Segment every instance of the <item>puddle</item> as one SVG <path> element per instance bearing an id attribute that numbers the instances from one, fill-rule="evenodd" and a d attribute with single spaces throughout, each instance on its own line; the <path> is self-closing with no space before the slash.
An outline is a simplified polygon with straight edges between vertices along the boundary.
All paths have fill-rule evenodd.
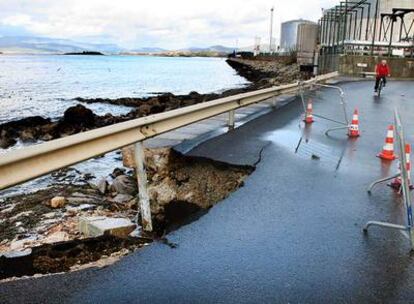
<path id="1" fill-rule="evenodd" d="M 275 130 L 266 136 L 265 139 L 272 142 L 276 145 L 281 146 L 285 148 L 300 157 L 304 159 L 312 160 L 327 164 L 337 170 L 338 170 L 345 152 L 346 146 L 342 149 L 338 148 L 337 146 L 325 144 L 311 137 L 311 127 L 299 128 L 298 126 L 297 131 L 282 129 Z"/>

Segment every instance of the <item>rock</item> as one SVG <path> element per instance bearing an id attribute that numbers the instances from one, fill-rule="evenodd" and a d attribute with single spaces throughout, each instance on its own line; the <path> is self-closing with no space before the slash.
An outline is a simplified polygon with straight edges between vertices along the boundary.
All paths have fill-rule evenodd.
<path id="1" fill-rule="evenodd" d="M 114 177 L 114 179 L 119 176 L 121 175 L 125 175 L 126 170 L 121 168 L 115 168 L 111 174 L 110 174 L 113 179 Z"/>
<path id="2" fill-rule="evenodd" d="M 18 258 L 30 255 L 32 253 L 32 249 L 28 248 L 27 249 L 14 251 L 9 251 L 5 253 L 1 254 L 6 258 L 10 258 L 10 259 L 14 258 Z"/>
<path id="3" fill-rule="evenodd" d="M 131 232 L 135 230 L 136 226 L 133 222 L 128 219 L 124 218 L 112 218 L 101 216 L 96 217 L 80 217 L 78 227 L 81 233 L 88 237 L 95 237 L 103 235 L 111 235 L 119 237 L 127 237 Z"/>
<path id="4" fill-rule="evenodd" d="M 47 219 L 51 219 L 56 217 L 57 215 L 57 213 L 55 212 L 51 212 L 43 214 L 43 217 Z"/>
<path id="5" fill-rule="evenodd" d="M 66 198 L 61 196 L 57 196 L 53 198 L 52 198 L 49 204 L 51 208 L 61 208 L 65 206 L 67 202 Z"/>
<path id="6" fill-rule="evenodd" d="M 111 186 L 111 190 L 112 192 L 116 192 L 118 194 L 127 194 L 132 196 L 136 195 L 138 191 L 137 186 L 137 182 L 131 177 L 125 175 L 121 175 L 117 177 L 116 177 Z"/>
<path id="7" fill-rule="evenodd" d="M 126 203 L 134 199 L 135 198 L 131 195 L 127 194 L 117 194 L 112 200 L 113 202 L 118 203 Z"/>
<path id="8" fill-rule="evenodd" d="M 95 123 L 95 116 L 92 110 L 89 109 L 82 105 L 78 104 L 78 105 L 68 108 L 64 113 L 63 121 L 61 121 L 65 124 L 75 125 L 86 126 L 93 126 Z"/>
<path id="9" fill-rule="evenodd" d="M 167 178 L 163 179 L 162 182 L 155 185 L 150 185 L 148 189 L 149 196 L 151 201 L 156 201 L 158 205 L 165 205 L 175 200 L 177 196 L 176 185 L 168 176 Z"/>
<path id="10" fill-rule="evenodd" d="M 78 205 L 76 206 L 87 204 L 97 204 L 98 202 L 99 201 L 95 198 L 87 197 L 68 197 L 67 200 L 67 202 L 73 205 Z"/>
<path id="11" fill-rule="evenodd" d="M 150 114 L 151 112 L 151 106 L 147 104 L 144 104 L 140 105 L 138 109 L 139 113 L 139 116 L 146 116 Z"/>
<path id="12" fill-rule="evenodd" d="M 98 190 L 101 194 L 105 194 L 108 188 L 108 183 L 106 179 L 104 178 L 100 179 L 96 186 Z"/>
<path id="13" fill-rule="evenodd" d="M 0 137 L 0 148 L 5 149 L 10 147 L 16 144 L 17 141 L 11 137 L 9 137 L 6 135 Z"/>
<path id="14" fill-rule="evenodd" d="M 20 134 L 20 136 L 21 140 L 26 141 L 33 141 L 35 140 L 35 136 L 34 131 L 33 129 L 24 129 Z"/>
<path id="15" fill-rule="evenodd" d="M 76 212 L 74 213 L 81 211 L 92 210 L 96 208 L 96 205 L 88 204 L 82 204 L 76 207 L 69 207 L 69 206 L 65 209 L 69 212 Z"/>
<path id="16" fill-rule="evenodd" d="M 13 251 L 20 251 L 25 248 L 25 246 L 30 244 L 34 242 L 37 238 L 35 236 L 31 236 L 20 240 L 16 240 L 12 241 L 9 247 L 10 250 Z"/>
<path id="17" fill-rule="evenodd" d="M 130 146 L 129 146 L 122 148 L 122 156 L 123 166 L 130 168 L 135 168 L 136 164 L 135 166 L 134 146 L 132 145 Z"/>
<path id="18" fill-rule="evenodd" d="M 58 231 L 48 235 L 44 240 L 43 238 L 42 243 L 46 244 L 50 244 L 59 242 L 68 241 L 69 239 L 69 234 L 63 231 Z"/>

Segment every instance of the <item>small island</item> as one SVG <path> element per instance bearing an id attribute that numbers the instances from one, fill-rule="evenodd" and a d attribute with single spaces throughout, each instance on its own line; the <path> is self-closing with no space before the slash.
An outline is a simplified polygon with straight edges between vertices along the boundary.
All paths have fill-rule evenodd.
<path id="1" fill-rule="evenodd" d="M 81 52 L 74 52 L 64 53 L 64 55 L 94 55 L 103 56 L 104 54 L 100 52 L 94 51 L 83 51 Z"/>

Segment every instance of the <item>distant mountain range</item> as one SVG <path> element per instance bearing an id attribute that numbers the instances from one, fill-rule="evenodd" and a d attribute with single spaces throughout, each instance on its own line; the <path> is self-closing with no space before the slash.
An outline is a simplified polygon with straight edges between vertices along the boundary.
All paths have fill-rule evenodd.
<path id="1" fill-rule="evenodd" d="M 96 44 L 79 42 L 67 39 L 59 39 L 40 37 L 16 36 L 14 37 L 0 37 L 0 52 L 7 53 L 45 54 L 52 54 L 75 53 L 87 51 L 94 51 L 101 52 L 105 54 L 134 53 L 142 53 L 151 54 L 171 52 L 171 50 L 155 47 L 145 47 L 133 49 L 127 49 L 120 47 L 115 44 Z M 233 51 L 233 48 L 226 47 L 219 45 L 204 48 L 194 47 L 174 51 L 172 52 L 194 53 L 206 53 L 210 52 L 219 53 L 229 53 Z"/>
<path id="2" fill-rule="evenodd" d="M 61 53 L 72 52 L 93 51 L 97 51 L 107 53 L 117 53 L 124 50 L 115 44 L 95 44 L 78 42 L 67 39 L 58 39 L 39 37 L 33 37 L 19 36 L 17 37 L 0 37 L 0 51 L 7 53 Z"/>
<path id="3" fill-rule="evenodd" d="M 212 52 L 225 53 L 229 53 L 233 52 L 234 48 L 226 47 L 219 45 L 214 45 L 216 46 L 211 46 L 206 48 L 192 47 L 186 49 L 182 49 L 178 51 L 198 52 Z"/>

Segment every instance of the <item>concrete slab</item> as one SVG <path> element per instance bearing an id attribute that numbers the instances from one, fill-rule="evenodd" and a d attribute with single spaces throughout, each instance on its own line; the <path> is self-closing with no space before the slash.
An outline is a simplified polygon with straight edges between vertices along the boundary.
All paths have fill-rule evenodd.
<path id="1" fill-rule="evenodd" d="M 127 237 L 137 226 L 128 219 L 124 218 L 111 218 L 103 216 L 95 216 L 93 217 L 83 217 L 79 218 L 78 228 L 81 233 L 88 237 L 95 237 L 105 235 L 111 235 L 119 237 Z"/>

